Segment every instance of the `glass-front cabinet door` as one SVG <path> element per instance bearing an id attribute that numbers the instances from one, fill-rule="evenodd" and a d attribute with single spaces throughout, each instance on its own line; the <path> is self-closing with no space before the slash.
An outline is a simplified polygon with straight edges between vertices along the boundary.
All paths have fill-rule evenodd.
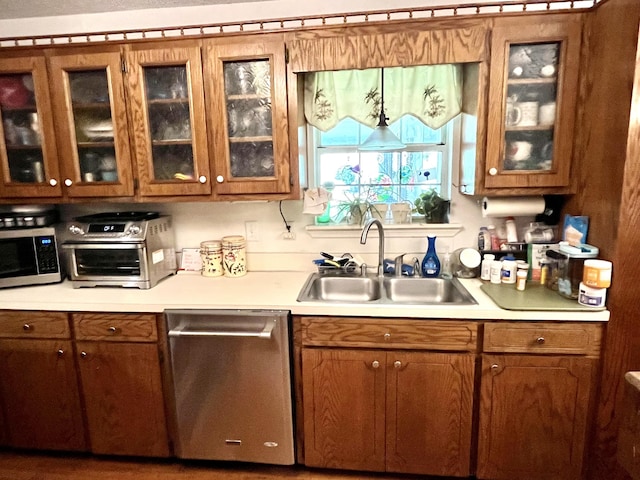
<path id="1" fill-rule="evenodd" d="M 45 57 L 21 57 L 0 59 L 0 165 L 2 180 L 0 184 L 0 196 L 8 198 L 51 197 L 59 197 L 63 193 L 59 181 L 59 173 L 52 114 L 48 90 L 49 86 Z"/>
<path id="2" fill-rule="evenodd" d="M 126 106 L 122 72 L 122 63 L 119 51 L 101 53 L 53 55 L 50 60 L 53 86 L 52 93 L 54 103 L 64 185 L 68 196 L 72 197 L 95 196 L 133 196 L 133 187 Z"/>
<path id="3" fill-rule="evenodd" d="M 522 20 L 518 19 L 519 24 L 502 27 L 497 25 L 492 34 L 492 58 L 489 99 L 489 120 L 485 182 L 486 188 L 565 187 L 570 184 L 570 171 L 579 60 L 580 34 L 579 22 L 568 21 L 556 23 L 523 25 Z"/>
<path id="4" fill-rule="evenodd" d="M 201 55 L 200 46 L 194 46 L 132 51 L 127 52 L 128 82 L 131 101 L 130 108 L 134 125 L 133 140 L 140 182 L 139 193 L 144 196 L 167 195 L 206 195 L 211 193 L 210 171 L 208 154 Z"/>
<path id="5" fill-rule="evenodd" d="M 288 193 L 290 189 L 287 115 L 285 50 L 283 41 L 268 41 L 249 39 L 244 43 L 228 44 L 213 41 L 205 47 L 205 69 L 209 96 L 208 105 L 209 120 L 213 126 L 213 159 L 215 167 L 216 185 L 215 194 L 255 194 Z"/>

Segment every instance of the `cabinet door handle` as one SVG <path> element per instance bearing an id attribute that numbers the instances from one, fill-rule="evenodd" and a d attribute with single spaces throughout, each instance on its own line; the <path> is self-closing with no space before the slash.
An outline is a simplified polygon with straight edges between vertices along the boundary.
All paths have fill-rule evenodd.
<path id="1" fill-rule="evenodd" d="M 23 330 L 26 331 L 30 331 L 32 328 L 33 327 L 29 324 L 24 324 L 23 326 Z"/>
<path id="2" fill-rule="evenodd" d="M 379 368 L 380 364 L 380 362 L 376 360 L 374 361 L 373 361 L 371 365 L 375 369 Z"/>
<path id="3" fill-rule="evenodd" d="M 205 184 L 207 181 L 207 177 L 203 175 L 199 177 L 199 181 L 201 184 Z"/>
<path id="4" fill-rule="evenodd" d="M 117 328 L 113 326 L 110 326 L 108 329 L 109 333 L 114 334 L 117 332 Z"/>
<path id="5" fill-rule="evenodd" d="M 60 349 L 57 352 L 57 356 L 60 357 L 62 357 L 64 354 L 64 350 Z"/>
<path id="6" fill-rule="evenodd" d="M 395 361 L 394 364 L 394 368 L 398 369 L 402 367 L 402 362 L 400 361 Z"/>
<path id="7" fill-rule="evenodd" d="M 88 354 L 84 351 L 81 351 L 80 355 L 82 358 L 86 358 Z"/>
<path id="8" fill-rule="evenodd" d="M 49 180 L 49 182 L 50 186 L 55 187 L 57 184 L 58 183 L 57 180 L 52 178 L 52 179 Z"/>
<path id="9" fill-rule="evenodd" d="M 493 176 L 497 175 L 498 171 L 495 167 L 493 167 L 489 169 L 489 175 Z"/>
<path id="10" fill-rule="evenodd" d="M 221 175 L 219 175 L 216 177 L 216 181 L 219 183 L 223 183 L 224 181 L 224 177 Z"/>
<path id="11" fill-rule="evenodd" d="M 491 366 L 491 370 L 495 372 L 499 369 L 499 365 L 497 364 L 492 364 Z"/>
<path id="12" fill-rule="evenodd" d="M 544 344 L 545 342 L 545 338 L 541 336 L 537 338 L 536 341 L 537 344 Z"/>

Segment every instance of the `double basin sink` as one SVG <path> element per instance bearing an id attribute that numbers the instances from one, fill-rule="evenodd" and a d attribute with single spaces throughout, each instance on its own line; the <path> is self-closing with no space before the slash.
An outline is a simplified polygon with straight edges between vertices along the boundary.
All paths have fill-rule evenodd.
<path id="1" fill-rule="evenodd" d="M 297 301 L 302 302 L 374 303 L 388 303 L 427 305 L 472 305 L 477 303 L 473 297 L 462 285 L 457 278 L 388 277 L 381 277 L 370 275 L 358 276 L 339 274 L 315 273 L 310 275 L 299 293 Z"/>

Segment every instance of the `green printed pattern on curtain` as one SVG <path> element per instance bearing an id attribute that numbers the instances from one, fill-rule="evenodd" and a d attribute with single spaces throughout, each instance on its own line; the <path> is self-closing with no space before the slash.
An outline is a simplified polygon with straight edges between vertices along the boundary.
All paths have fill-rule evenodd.
<path id="1" fill-rule="evenodd" d="M 390 124 L 404 115 L 411 114 L 433 129 L 438 129 L 461 112 L 463 77 L 461 65 L 446 65 L 384 68 L 384 109 Z M 306 121 L 322 131 L 326 131 L 334 127 L 342 120 L 349 117 L 372 128 L 378 124 L 381 100 L 380 88 L 381 82 L 380 69 L 368 69 L 306 73 L 305 77 L 304 108 Z"/>

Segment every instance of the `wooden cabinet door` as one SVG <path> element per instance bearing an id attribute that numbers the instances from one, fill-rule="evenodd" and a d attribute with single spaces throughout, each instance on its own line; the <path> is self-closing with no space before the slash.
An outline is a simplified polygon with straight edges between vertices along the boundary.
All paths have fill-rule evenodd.
<path id="1" fill-rule="evenodd" d="M 385 351 L 314 348 L 307 348 L 302 350 L 302 362 L 305 447 L 305 462 L 306 466 L 360 470 L 385 471 L 385 427 L 384 423 L 385 407 Z"/>
<path id="2" fill-rule="evenodd" d="M 129 71 L 127 75 L 131 114 L 133 127 L 132 136 L 139 178 L 139 194 L 143 196 L 172 195 L 202 195 L 211 193 L 211 185 L 205 114 L 205 106 L 200 47 L 198 43 L 191 46 L 128 51 L 126 57 Z"/>
<path id="3" fill-rule="evenodd" d="M 262 39 L 248 39 L 241 43 L 233 43 L 213 41 L 207 43 L 204 51 L 205 74 L 208 102 L 208 118 L 212 133 L 211 144 L 211 157 L 214 163 L 216 179 L 215 193 L 221 195 L 290 193 L 291 188 L 287 110 L 287 91 L 284 37 L 279 36 Z"/>
<path id="4" fill-rule="evenodd" d="M 8 444 L 15 447 L 27 448 L 77 451 L 86 449 L 85 433 L 72 344 L 69 340 L 38 340 L 4 339 L 0 341 L 0 391 L 6 414 L 5 421 L 8 434 Z"/>
<path id="5" fill-rule="evenodd" d="M 127 112 L 123 79 L 121 54 L 117 47 L 110 51 L 91 53 L 83 49 L 73 53 L 53 54 L 49 60 L 51 75 L 51 89 L 54 109 L 65 192 L 70 197 L 113 197 L 133 195 L 133 184 Z"/>
<path id="6" fill-rule="evenodd" d="M 581 35 L 581 17 L 573 15 L 555 16 L 548 16 L 538 19 L 531 17 L 497 19 L 492 32 L 486 163 L 483 175 L 485 190 L 511 188 L 524 193 L 534 188 L 554 192 L 553 188 L 570 188 L 571 160 L 574 131 Z"/>
<path id="7" fill-rule="evenodd" d="M 475 359 L 474 354 L 454 354 L 415 352 L 387 352 L 387 378 L 386 441 L 387 471 L 433 475 L 465 477 L 471 475 L 470 468 Z"/>
<path id="8" fill-rule="evenodd" d="M 583 357 L 565 356 L 483 355 L 480 394 L 478 460 L 477 475 L 478 479 L 544 479 L 567 480 L 582 478 L 583 460 L 591 386 L 595 369 L 595 360 Z"/>
<path id="9" fill-rule="evenodd" d="M 7 198 L 61 197 L 62 193 L 58 164 L 52 111 L 49 93 L 49 80 L 44 56 L 32 56 L 34 57 L 0 58 L 0 115 L 2 120 L 0 127 L 0 197 Z"/>
<path id="10" fill-rule="evenodd" d="M 93 453 L 164 457 L 169 455 L 168 440 L 158 350 L 156 344 L 149 344 L 77 341 L 78 360 L 85 403 L 91 449 Z"/>

